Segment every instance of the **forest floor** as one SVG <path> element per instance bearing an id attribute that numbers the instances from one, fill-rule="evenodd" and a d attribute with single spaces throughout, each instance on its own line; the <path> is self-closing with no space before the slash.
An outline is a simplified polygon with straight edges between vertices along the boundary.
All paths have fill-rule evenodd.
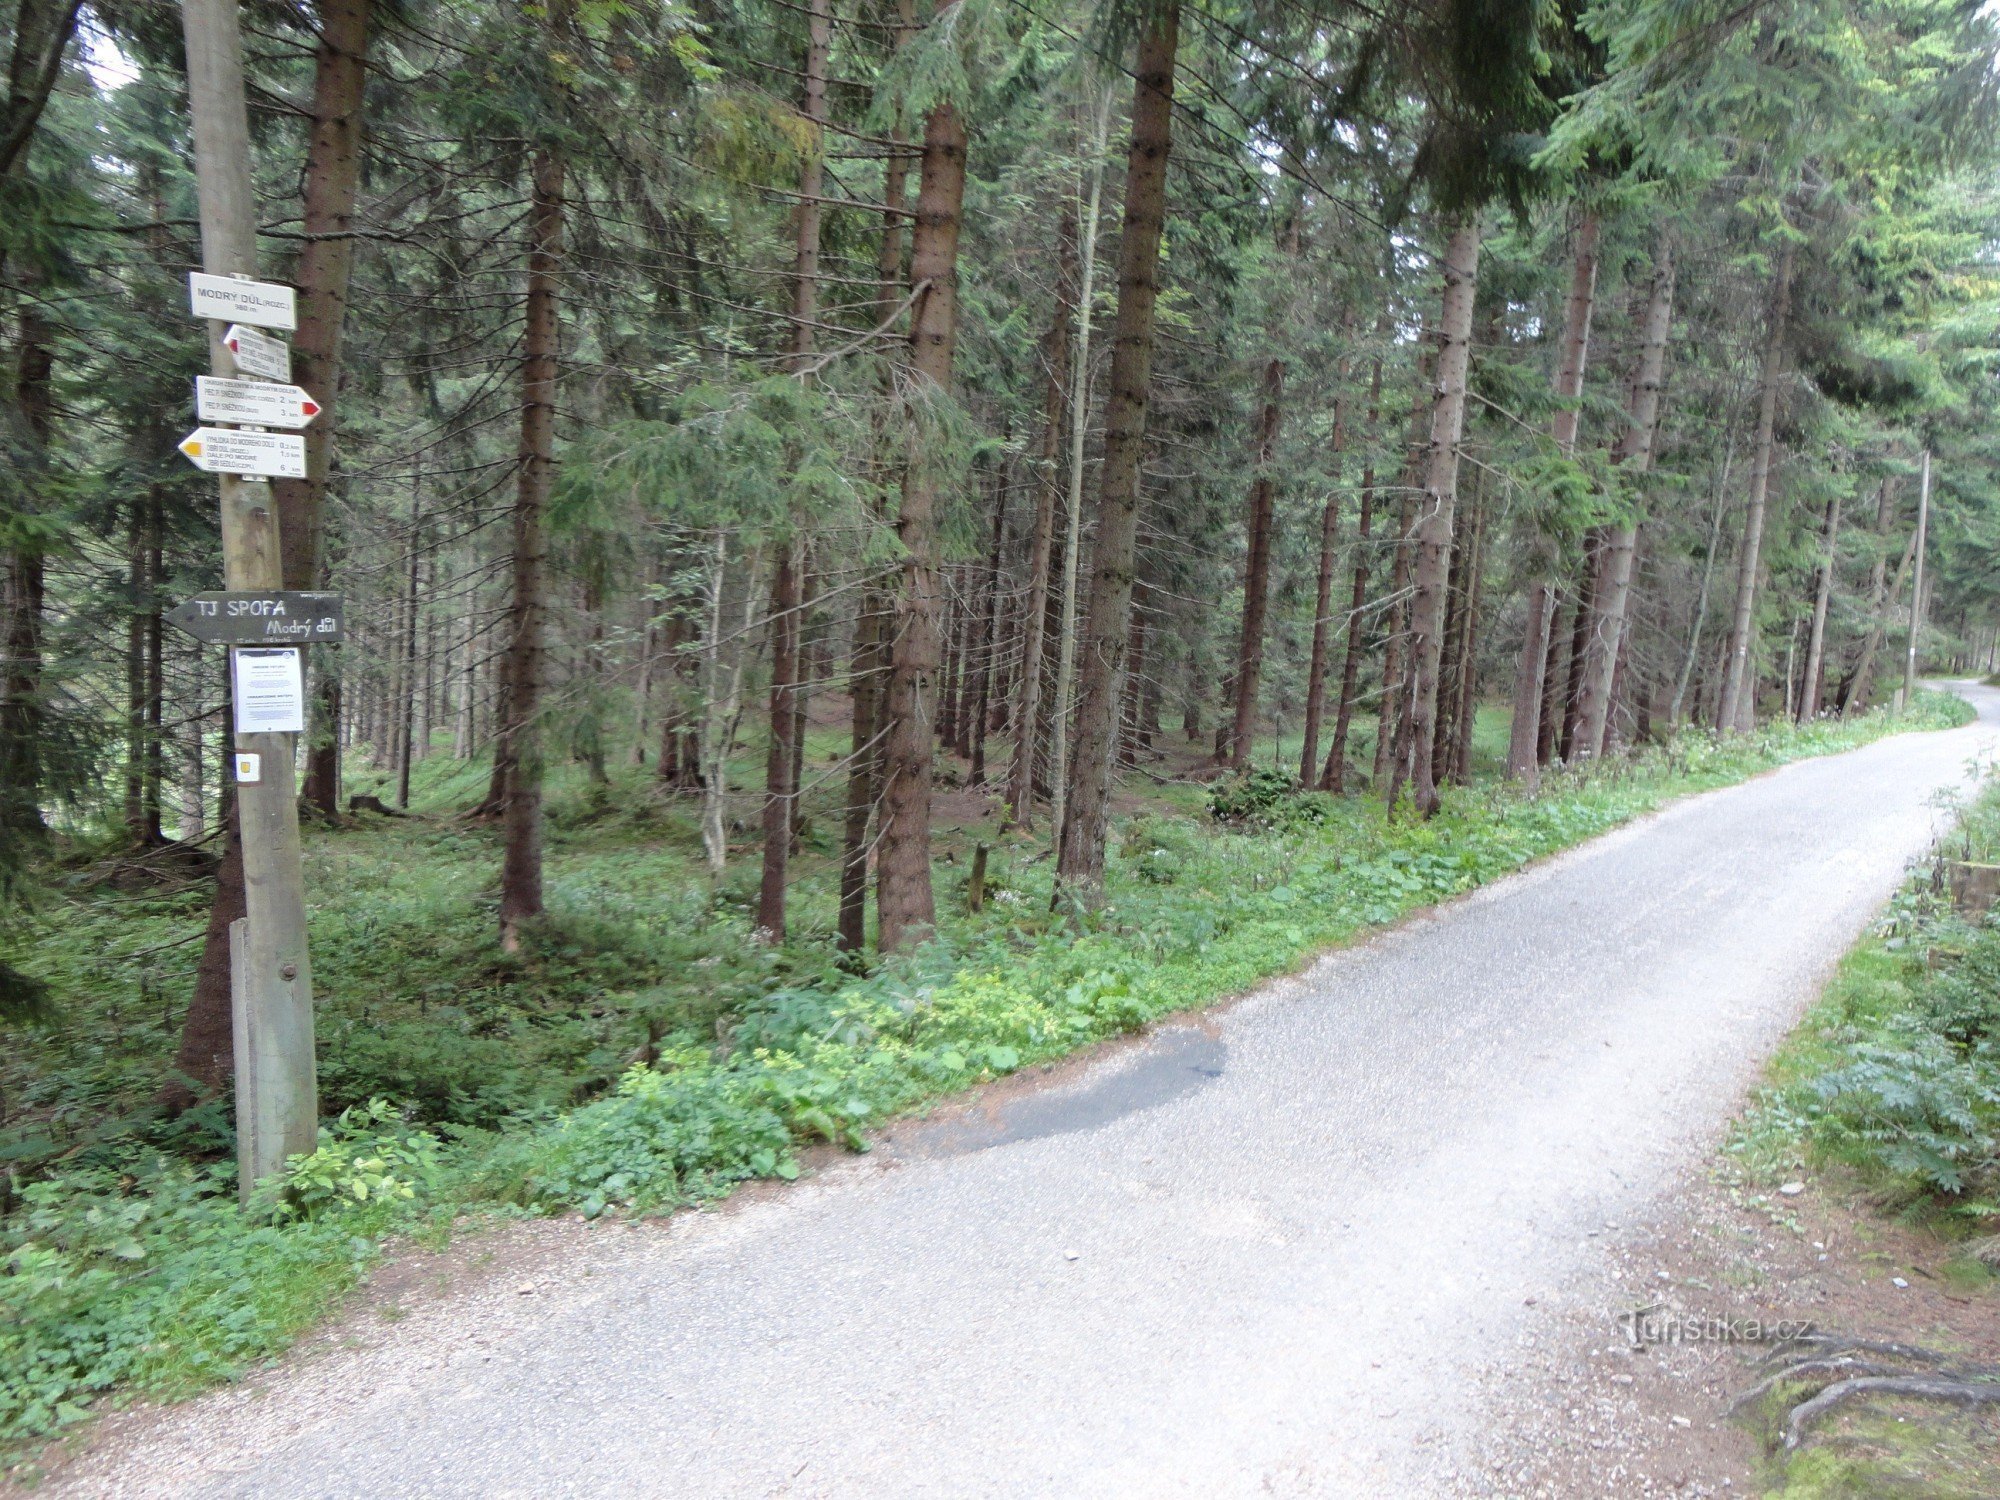
<path id="1" fill-rule="evenodd" d="M 1804 1321 L 1828 1336 L 1923 1346 L 1973 1363 L 2000 1364 L 2000 1291 L 1991 1272 L 1966 1257 L 1964 1241 L 1898 1218 L 1849 1173 L 1813 1170 L 1779 1181 L 1718 1156 L 1685 1169 L 1648 1210 L 1629 1222 L 1606 1221 L 1592 1237 L 1602 1242 L 1597 1268 L 1549 1302 L 1541 1331 L 1506 1363 L 1484 1372 L 1486 1431 L 1476 1450 L 1482 1480 L 1461 1493 L 1546 1497 L 1773 1496 L 1788 1500 L 1987 1500 L 2000 1493 L 2000 1418 L 1921 1403 L 1879 1403 L 1836 1414 L 1814 1430 L 1798 1459 L 1781 1464 L 1780 1424 L 1770 1410 L 1736 1404 L 1767 1375 L 1777 1342 L 1643 1342 L 1637 1348 L 1606 1312 L 1650 1308 L 1703 1322 Z"/>
<path id="2" fill-rule="evenodd" d="M 1756 1197 L 1704 1198 L 1705 1167 L 1760 1067 L 1947 814 L 1934 800 L 1995 744 L 2000 694 L 1973 688 L 1980 727 L 1888 739 L 1673 805 L 1257 990 L 1230 1006 L 989 1090 L 932 1118 L 891 1126 L 868 1158 L 812 1159 L 806 1182 L 748 1193 L 723 1210 L 590 1228 L 572 1221 L 521 1225 L 429 1257 L 411 1251 L 305 1356 L 177 1409 L 119 1414 L 53 1476 L 55 1493 L 103 1495 L 643 1494 L 811 1494 L 1567 1495 L 1743 1492 L 1728 1442 L 1698 1400 L 1666 1415 L 1652 1384 L 1608 1382 L 1610 1411 L 1584 1407 L 1577 1382 L 1642 1287 L 1684 1296 L 1743 1279 L 1745 1302 L 1775 1316 L 1798 1305 L 1790 1261 L 1718 1236 Z M 1495 1449 L 1502 1433 L 1536 1447 L 1531 1417 L 1578 1445 L 1592 1424 L 1649 1431 L 1623 1471 Z M 1811 1220 L 1816 1198 L 1794 1216 L 1829 1247 L 1858 1232 Z M 1767 1259 L 1771 1307 L 1741 1272 Z M 1868 1253 L 1922 1259 L 1898 1243 Z"/>

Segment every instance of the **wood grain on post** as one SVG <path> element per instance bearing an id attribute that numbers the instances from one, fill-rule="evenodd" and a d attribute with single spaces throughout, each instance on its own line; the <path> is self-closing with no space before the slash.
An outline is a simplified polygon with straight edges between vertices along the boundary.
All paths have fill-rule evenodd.
<path id="1" fill-rule="evenodd" d="M 247 1199 L 257 1183 L 282 1171 L 288 1156 L 315 1148 L 318 1116 L 312 999 L 299 828 L 294 791 L 294 734 L 237 734 L 235 750 L 259 756 L 260 779 L 235 788 L 243 851 L 247 924 L 240 937 L 232 930 L 233 993 L 236 998 L 239 1193 Z M 256 272 L 256 221 L 236 0 L 184 0 L 183 13 L 205 271 L 248 278 Z M 225 586 L 232 590 L 278 589 L 284 584 L 277 512 L 269 483 L 225 475 L 219 482 Z M 235 359 L 223 341 L 224 322 L 210 320 L 210 373 L 235 378 Z"/>

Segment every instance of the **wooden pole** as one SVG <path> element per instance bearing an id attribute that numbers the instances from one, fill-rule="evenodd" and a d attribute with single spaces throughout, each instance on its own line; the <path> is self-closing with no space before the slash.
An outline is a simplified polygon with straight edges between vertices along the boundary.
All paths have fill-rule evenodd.
<path id="1" fill-rule="evenodd" d="M 236 752 L 257 757 L 258 776 L 235 787 L 244 863 L 247 926 L 233 948 L 239 1191 L 246 1201 L 256 1184 L 282 1171 L 287 1157 L 315 1149 L 317 1106 L 312 997 L 299 830 L 294 789 L 295 735 L 287 733 L 236 734 Z M 236 0 L 187 0 L 182 4 L 204 265 L 209 274 L 249 277 L 256 271 L 256 216 Z M 223 475 L 219 484 L 225 586 L 231 590 L 269 590 L 283 587 L 279 526 L 271 489 L 266 481 Z M 231 379 L 239 373 L 223 338 L 225 323 L 210 320 L 210 372 Z"/>

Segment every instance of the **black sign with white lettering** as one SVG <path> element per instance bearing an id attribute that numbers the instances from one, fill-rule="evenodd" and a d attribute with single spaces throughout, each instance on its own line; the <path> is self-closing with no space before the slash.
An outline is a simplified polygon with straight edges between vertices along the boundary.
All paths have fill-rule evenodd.
<path id="1" fill-rule="evenodd" d="M 337 643 L 343 639 L 344 597 L 333 592 L 276 591 L 219 591 L 201 593 L 165 613 L 163 619 L 205 642 L 231 645 Z"/>

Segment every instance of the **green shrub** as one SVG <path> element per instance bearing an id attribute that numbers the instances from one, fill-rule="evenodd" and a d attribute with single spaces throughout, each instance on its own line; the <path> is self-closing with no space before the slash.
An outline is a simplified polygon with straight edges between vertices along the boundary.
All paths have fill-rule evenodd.
<path id="1" fill-rule="evenodd" d="M 290 1160 L 281 1197 L 281 1210 L 288 1215 L 310 1218 L 355 1205 L 407 1202 L 434 1188 L 439 1172 L 438 1141 L 432 1134 L 410 1127 L 397 1110 L 380 1098 L 343 1111 L 331 1127 L 321 1127 L 316 1150 Z"/>
<path id="2" fill-rule="evenodd" d="M 1209 812 L 1218 822 L 1243 826 L 1285 829 L 1319 825 L 1326 821 L 1327 805 L 1319 794 L 1301 790 L 1289 774 L 1266 768 L 1260 768 L 1216 782 L 1209 796 Z"/>
<path id="3" fill-rule="evenodd" d="M 1780 1082 L 1762 1096 L 1738 1146 L 1763 1156 L 1791 1141 L 1820 1157 L 1856 1167 L 1880 1190 L 1905 1203 L 1931 1203 L 1973 1220 L 1990 1217 L 2000 1192 L 2000 926 L 1967 926 L 1942 895 L 1941 854 L 1905 884 L 1871 937 L 1850 954 L 1805 1026 L 1775 1065 Z M 1961 856 L 1990 861 L 2000 849 L 2000 784 L 1989 785 L 1964 813 L 1950 842 Z"/>

